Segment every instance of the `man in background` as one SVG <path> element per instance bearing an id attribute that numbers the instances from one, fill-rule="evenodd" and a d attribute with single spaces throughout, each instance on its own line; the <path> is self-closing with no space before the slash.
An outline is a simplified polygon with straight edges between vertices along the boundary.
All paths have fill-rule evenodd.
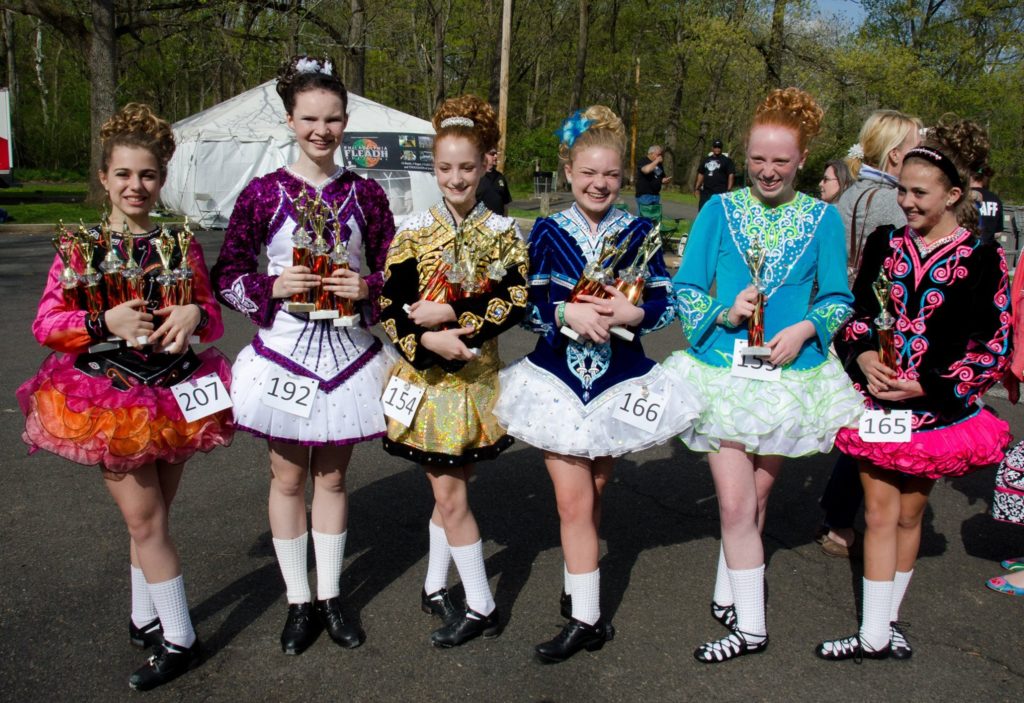
<path id="1" fill-rule="evenodd" d="M 663 164 L 664 156 L 663 148 L 659 145 L 651 145 L 647 152 L 647 156 L 640 161 L 636 174 L 635 191 L 638 214 L 654 221 L 656 225 L 660 225 L 662 213 L 660 195 L 662 187 L 671 181 L 671 177 L 666 175 Z"/>
<path id="2" fill-rule="evenodd" d="M 498 159 L 498 149 L 492 149 L 485 154 L 485 163 L 487 170 L 479 182 L 476 194 L 477 200 L 483 202 L 486 207 L 498 215 L 506 216 L 508 205 L 512 199 L 505 176 L 496 167 Z"/>
<path id="3" fill-rule="evenodd" d="M 735 167 L 728 155 L 723 153 L 723 142 L 717 138 L 712 145 L 712 152 L 704 158 L 697 172 L 694 191 L 699 200 L 698 211 L 712 195 L 728 192 L 734 187 Z"/>

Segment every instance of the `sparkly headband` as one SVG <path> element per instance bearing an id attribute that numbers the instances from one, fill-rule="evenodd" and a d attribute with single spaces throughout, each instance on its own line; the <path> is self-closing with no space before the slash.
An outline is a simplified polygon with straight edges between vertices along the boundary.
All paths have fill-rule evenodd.
<path id="1" fill-rule="evenodd" d="M 332 63 L 328 60 L 320 61 L 312 58 L 304 57 L 297 61 L 294 69 L 296 74 L 315 73 L 321 73 L 327 75 L 332 75 Z"/>
<path id="2" fill-rule="evenodd" d="M 927 147 L 917 147 L 907 152 L 904 158 L 916 157 L 928 162 L 940 169 L 947 176 L 953 187 L 963 188 L 963 181 L 958 170 L 951 160 L 941 152 L 936 149 Z"/>
<path id="3" fill-rule="evenodd" d="M 473 120 L 467 117 L 461 116 L 452 116 L 454 117 L 449 117 L 442 120 L 439 125 L 440 128 L 445 128 L 458 126 L 472 128 L 475 124 Z"/>

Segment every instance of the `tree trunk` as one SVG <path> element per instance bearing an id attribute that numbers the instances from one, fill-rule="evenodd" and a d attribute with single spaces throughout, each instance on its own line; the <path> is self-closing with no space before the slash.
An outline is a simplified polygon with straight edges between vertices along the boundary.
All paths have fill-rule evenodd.
<path id="1" fill-rule="evenodd" d="M 434 77 L 433 96 L 432 102 L 434 111 L 444 101 L 446 92 L 445 73 L 445 40 L 447 15 L 438 4 L 433 7 L 433 29 L 434 35 L 433 58 Z"/>
<path id="2" fill-rule="evenodd" d="M 501 57 L 503 36 L 502 35 L 502 13 L 496 13 L 492 2 L 487 3 L 486 21 L 488 30 L 493 30 L 492 39 L 489 43 L 487 55 L 487 64 L 489 68 L 489 78 L 488 101 L 493 106 L 499 105 L 501 90 Z M 497 14 L 498 20 L 494 21 Z"/>
<path id="3" fill-rule="evenodd" d="M 36 26 L 34 48 L 33 53 L 35 74 L 39 92 L 39 97 L 41 106 L 43 126 L 46 127 L 49 123 L 48 92 L 44 75 L 43 32 L 43 26 L 41 21 L 37 19 L 35 23 Z"/>
<path id="4" fill-rule="evenodd" d="M 538 56 L 534 64 L 534 73 L 532 85 L 532 90 L 526 95 L 526 107 L 525 122 L 527 127 L 533 129 L 538 123 L 537 114 L 538 100 L 540 95 L 541 81 L 541 57 Z"/>
<path id="5" fill-rule="evenodd" d="M 9 89 L 10 102 L 12 106 L 16 104 L 17 86 L 17 76 L 15 58 L 14 17 L 14 12 L 10 10 L 4 10 L 4 40 L 6 53 L 7 71 L 7 85 Z"/>
<path id="6" fill-rule="evenodd" d="M 784 23 L 787 0 L 774 0 L 772 19 L 771 32 L 766 60 L 766 79 L 770 88 L 777 88 L 782 86 L 782 59 L 784 43 Z"/>
<path id="7" fill-rule="evenodd" d="M 364 0 L 350 0 L 351 20 L 349 31 L 349 45 L 347 53 L 347 69 L 345 79 L 347 88 L 359 96 L 365 94 L 366 42 L 366 13 Z"/>
<path id="8" fill-rule="evenodd" d="M 576 68 L 569 110 L 572 112 L 581 108 L 586 66 L 589 22 L 589 0 L 579 0 L 579 29 L 576 64 Z"/>
<path id="9" fill-rule="evenodd" d="M 678 167 L 682 161 L 679 151 L 678 135 L 681 121 L 683 102 L 685 94 L 684 86 L 687 70 L 687 53 L 683 51 L 677 51 L 675 63 L 675 87 L 667 116 L 665 134 L 665 153 L 668 157 L 668 163 L 665 169 L 667 173 L 673 177 L 673 183 L 681 187 L 685 184 L 680 180 Z M 686 1 L 679 2 L 674 37 L 676 47 L 682 46 L 685 36 L 684 29 Z M 686 192 L 688 187 L 682 189 Z"/>
<path id="10" fill-rule="evenodd" d="M 100 131 L 103 124 L 116 110 L 116 46 L 114 0 L 90 0 L 93 29 L 89 42 L 88 53 L 90 80 L 90 130 L 91 134 L 89 203 L 101 203 L 105 195 L 97 175 L 100 169 L 101 153 Z"/>

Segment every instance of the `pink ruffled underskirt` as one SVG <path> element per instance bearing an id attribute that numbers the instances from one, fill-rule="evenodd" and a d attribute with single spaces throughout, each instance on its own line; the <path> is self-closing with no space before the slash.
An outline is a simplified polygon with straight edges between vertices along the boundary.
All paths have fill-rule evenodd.
<path id="1" fill-rule="evenodd" d="M 22 438 L 29 446 L 29 453 L 42 449 L 83 465 L 100 466 L 114 472 L 127 472 L 158 460 L 170 463 L 183 463 L 199 450 L 205 452 L 231 443 L 235 430 L 230 409 L 192 422 L 185 420 L 170 389 L 138 385 L 124 391 L 116 389 L 106 376 L 96 377 L 83 373 L 74 367 L 76 356 L 52 354 L 45 359 L 37 374 L 17 389 L 16 396 L 27 423 Z M 226 387 L 230 388 L 231 372 L 229 361 L 217 350 L 209 347 L 198 355 L 201 364 L 194 377 L 216 373 Z"/>
<path id="2" fill-rule="evenodd" d="M 841 452 L 860 460 L 871 462 L 877 466 L 911 475 L 934 479 L 964 475 L 980 468 L 998 463 L 1003 459 L 1004 451 L 1012 440 L 1009 425 L 985 408 L 972 417 L 947 427 L 912 433 L 910 441 L 905 443 L 871 443 L 862 441 L 856 429 L 846 428 L 839 431 L 835 445 Z"/>

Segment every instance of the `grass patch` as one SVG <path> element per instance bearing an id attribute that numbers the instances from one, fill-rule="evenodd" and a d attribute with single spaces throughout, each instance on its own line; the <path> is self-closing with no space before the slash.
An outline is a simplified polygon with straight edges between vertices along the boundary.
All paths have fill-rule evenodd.
<path id="1" fill-rule="evenodd" d="M 34 203 L 30 204 L 8 205 L 3 207 L 11 218 L 10 224 L 55 224 L 61 219 L 68 225 L 77 223 L 80 219 L 86 223 L 95 223 L 99 221 L 101 214 L 101 209 L 80 203 Z"/>
<path id="2" fill-rule="evenodd" d="M 11 196 L 22 194 L 36 194 L 40 193 L 66 195 L 86 195 L 88 191 L 88 184 L 84 182 L 63 182 L 59 183 L 45 182 L 24 182 L 19 185 L 13 187 L 0 189 L 0 195 Z"/>

